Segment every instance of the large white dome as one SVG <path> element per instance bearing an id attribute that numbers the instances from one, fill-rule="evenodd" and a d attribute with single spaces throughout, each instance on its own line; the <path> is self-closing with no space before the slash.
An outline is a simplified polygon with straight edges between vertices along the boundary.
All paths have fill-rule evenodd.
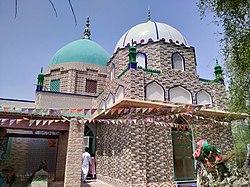
<path id="1" fill-rule="evenodd" d="M 154 41 L 156 41 L 160 40 L 164 38 L 167 41 L 172 40 L 173 43 L 188 45 L 188 44 L 185 38 L 179 31 L 172 27 L 164 23 L 154 22 L 153 22 L 149 20 L 148 22 L 139 24 L 133 27 L 124 34 L 120 39 L 117 44 L 115 48 L 116 51 L 118 47 L 119 48 L 124 48 L 128 43 L 132 44 L 131 43 L 132 40 L 137 43 L 141 43 L 142 39 L 144 42 L 142 43 L 147 43 L 150 38 Z"/>

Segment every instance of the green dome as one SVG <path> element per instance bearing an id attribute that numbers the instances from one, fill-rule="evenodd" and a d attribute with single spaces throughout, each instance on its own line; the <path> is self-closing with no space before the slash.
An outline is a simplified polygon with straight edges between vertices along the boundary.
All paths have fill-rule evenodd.
<path id="1" fill-rule="evenodd" d="M 109 55 L 108 54 L 100 45 L 95 42 L 94 42 L 89 39 L 81 39 L 72 42 L 66 45 L 57 51 L 53 57 L 51 61 L 50 66 L 53 65 L 60 64 L 68 62 L 82 62 L 94 64 L 104 66 L 106 66 L 109 59 Z"/>

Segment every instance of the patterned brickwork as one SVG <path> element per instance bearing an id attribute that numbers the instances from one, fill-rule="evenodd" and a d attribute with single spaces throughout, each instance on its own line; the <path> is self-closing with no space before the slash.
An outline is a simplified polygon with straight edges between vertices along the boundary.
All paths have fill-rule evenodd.
<path id="1" fill-rule="evenodd" d="M 71 119 L 69 131 L 68 142 L 67 150 L 66 163 L 65 173 L 64 182 L 64 187 L 77 187 L 81 186 L 81 166 L 82 156 L 84 144 L 83 138 L 82 136 L 84 132 L 84 126 L 83 124 L 79 124 L 77 120 L 75 119 Z"/>
<path id="2" fill-rule="evenodd" d="M 173 150 L 172 146 L 171 127 L 169 126 L 160 126 L 153 123 L 144 123 L 140 121 L 136 123 L 127 122 L 126 124 L 102 124 L 98 126 L 97 155 L 97 174 L 99 179 L 115 186 L 148 187 L 152 187 L 175 186 L 174 175 Z M 233 149 L 233 141 L 230 126 L 215 122 L 211 123 L 211 120 L 202 119 L 198 119 L 195 117 L 186 117 L 188 124 L 192 126 L 193 136 L 193 140 L 194 149 L 198 147 L 194 143 L 205 137 L 209 144 L 217 146 L 221 151 L 223 155 Z M 130 117 L 139 119 L 143 119 L 143 115 L 138 114 Z M 170 119 L 164 122 L 172 122 L 176 119 Z M 235 160 L 232 160 L 231 164 L 235 164 Z M 127 151 L 122 151 L 125 147 Z"/>
<path id="3" fill-rule="evenodd" d="M 51 67 L 50 67 L 46 70 L 45 75 L 44 86 L 45 90 L 50 90 L 50 81 L 53 80 L 60 80 L 60 92 L 70 93 L 77 94 L 86 94 L 96 96 L 103 90 L 107 75 L 106 72 L 106 67 L 98 66 L 93 64 L 83 63 L 71 62 L 73 63 L 67 63 L 55 65 Z M 87 79 L 95 81 L 97 81 L 97 89 L 96 93 L 92 93 L 86 92 L 86 81 Z"/>
<path id="4" fill-rule="evenodd" d="M 212 98 L 213 105 L 212 107 L 216 109 L 225 109 L 226 99 L 226 95 L 225 86 L 219 83 L 215 83 L 201 82 L 196 72 L 196 65 L 195 52 L 193 47 L 187 47 L 166 43 L 160 42 L 157 42 L 146 45 L 137 45 L 137 51 L 146 53 L 147 57 L 147 61 L 148 69 L 160 70 L 162 74 L 157 74 L 145 72 L 142 70 L 137 70 L 131 69 L 126 72 L 122 77 L 118 79 L 118 75 L 119 75 L 127 68 L 128 64 L 128 48 L 122 49 L 117 52 L 111 60 L 107 70 L 109 73 L 112 66 L 112 63 L 115 64 L 115 79 L 111 81 L 108 76 L 105 89 L 103 94 L 95 101 L 94 107 L 98 107 L 102 100 L 106 100 L 110 92 L 114 93 L 120 84 L 125 87 L 125 97 L 128 98 L 141 100 L 145 100 L 145 86 L 152 81 L 156 81 L 163 86 L 165 92 L 166 100 L 168 102 L 169 93 L 169 89 L 176 86 L 181 86 L 190 91 L 192 95 L 192 103 L 196 105 L 196 96 L 197 92 L 204 90 L 209 93 Z M 172 69 L 171 55 L 176 52 L 181 54 L 185 60 L 185 71 L 178 70 Z"/>

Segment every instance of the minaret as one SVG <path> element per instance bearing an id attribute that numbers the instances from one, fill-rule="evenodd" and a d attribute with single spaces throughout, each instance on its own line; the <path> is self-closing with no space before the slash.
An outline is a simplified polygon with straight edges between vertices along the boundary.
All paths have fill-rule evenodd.
<path id="1" fill-rule="evenodd" d="M 129 70 L 130 68 L 135 69 L 137 69 L 137 65 L 136 58 L 137 53 L 136 48 L 133 44 L 133 40 L 132 39 L 132 44 L 129 49 L 129 56 L 128 54 L 129 58 L 129 62 L 128 66 Z"/>
<path id="2" fill-rule="evenodd" d="M 41 71 L 38 75 L 37 81 L 38 80 L 37 84 L 36 91 L 42 91 L 43 89 L 44 79 L 43 68 L 41 68 Z"/>
<path id="3" fill-rule="evenodd" d="M 90 24 L 89 21 L 89 17 L 87 17 L 86 24 L 86 26 L 84 30 L 84 35 L 83 39 L 90 39 L 91 32 L 90 31 L 90 26 L 89 28 Z"/>
<path id="4" fill-rule="evenodd" d="M 223 72 L 222 68 L 219 64 L 217 58 L 216 60 L 216 64 L 214 68 L 215 72 L 214 70 L 215 77 L 215 81 L 220 83 L 223 84 L 224 84 Z"/>

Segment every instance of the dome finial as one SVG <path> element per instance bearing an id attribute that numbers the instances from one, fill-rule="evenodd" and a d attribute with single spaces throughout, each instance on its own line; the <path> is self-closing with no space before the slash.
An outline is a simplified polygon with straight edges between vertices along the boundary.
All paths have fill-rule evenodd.
<path id="1" fill-rule="evenodd" d="M 148 21 L 150 21 L 151 20 L 150 9 L 148 6 Z"/>
<path id="2" fill-rule="evenodd" d="M 90 31 L 90 26 L 89 28 L 90 24 L 89 21 L 89 17 L 88 15 L 86 22 L 86 28 L 84 30 L 84 39 L 90 39 L 91 32 Z"/>

